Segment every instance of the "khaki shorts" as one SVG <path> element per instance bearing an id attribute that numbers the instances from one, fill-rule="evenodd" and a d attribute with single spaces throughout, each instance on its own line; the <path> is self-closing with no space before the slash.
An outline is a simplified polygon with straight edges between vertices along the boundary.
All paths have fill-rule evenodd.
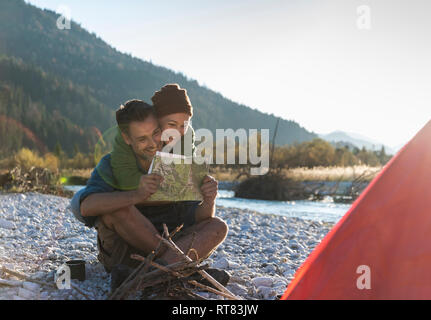
<path id="1" fill-rule="evenodd" d="M 121 238 L 118 234 L 107 227 L 101 219 L 97 219 L 95 225 L 98 234 L 97 237 L 97 244 L 99 252 L 98 255 L 98 260 L 104 265 L 106 272 L 110 273 L 113 267 L 118 264 L 123 264 L 135 269 L 140 263 L 140 262 L 129 257 L 134 253 L 146 257 L 145 253 L 131 246 Z"/>
<path id="2" fill-rule="evenodd" d="M 106 226 L 101 219 L 97 218 L 95 225 L 98 234 L 97 238 L 98 254 L 98 259 L 104 266 L 106 271 L 110 273 L 113 267 L 118 264 L 123 264 L 135 269 L 141 262 L 137 260 L 130 258 L 130 254 L 138 254 L 144 257 L 147 255 L 142 251 L 131 246 L 125 241 L 115 232 Z M 163 232 L 162 224 L 166 223 L 170 233 L 177 226 L 184 224 L 184 228 L 173 237 L 174 242 L 178 238 L 183 236 L 189 233 L 189 227 L 195 224 L 194 215 L 197 204 L 176 204 L 174 211 L 168 205 L 164 208 L 142 207 L 137 206 L 143 215 L 147 216 L 161 235 Z"/>

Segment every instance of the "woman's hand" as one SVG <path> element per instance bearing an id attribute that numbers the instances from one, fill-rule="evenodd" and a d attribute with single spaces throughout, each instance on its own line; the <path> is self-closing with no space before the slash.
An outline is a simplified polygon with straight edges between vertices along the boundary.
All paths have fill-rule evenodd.
<path id="1" fill-rule="evenodd" d="M 214 204 L 218 191 L 218 183 L 216 179 L 211 176 L 208 175 L 204 177 L 202 187 L 201 185 L 201 190 L 203 197 L 203 201 L 209 204 Z"/>

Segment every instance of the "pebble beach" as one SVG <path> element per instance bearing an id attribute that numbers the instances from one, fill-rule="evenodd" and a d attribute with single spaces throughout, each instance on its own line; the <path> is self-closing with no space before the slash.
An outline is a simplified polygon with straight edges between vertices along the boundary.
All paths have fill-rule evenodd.
<path id="1" fill-rule="evenodd" d="M 75 218 L 69 208 L 69 199 L 52 195 L 45 195 L 37 193 L 24 194 L 0 194 L 0 266 L 26 275 L 28 279 L 20 279 L 0 270 L 0 300 L 17 300 L 21 299 L 44 300 L 71 300 L 106 299 L 110 292 L 110 277 L 97 259 L 97 230 L 87 228 Z M 216 215 L 226 221 L 229 227 L 229 232 L 226 239 L 206 262 L 212 267 L 224 269 L 232 276 L 226 288 L 235 294 L 245 299 L 259 299 L 273 300 L 283 293 L 299 267 L 310 253 L 329 231 L 334 223 L 308 220 L 269 214 L 263 214 L 249 210 L 228 208 L 217 206 Z M 86 261 L 86 281 L 72 280 L 72 289 L 58 290 L 54 283 L 54 273 L 65 261 L 81 258 Z M 199 292 L 202 296 L 211 299 L 224 299 L 211 293 Z"/>

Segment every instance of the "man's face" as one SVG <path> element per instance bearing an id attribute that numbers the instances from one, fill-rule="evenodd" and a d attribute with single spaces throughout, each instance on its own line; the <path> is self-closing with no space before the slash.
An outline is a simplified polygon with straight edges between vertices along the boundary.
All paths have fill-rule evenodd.
<path id="1" fill-rule="evenodd" d="M 128 134 L 122 133 L 125 142 L 131 146 L 136 156 L 146 161 L 151 161 L 157 151 L 160 151 L 162 147 L 161 136 L 161 130 L 159 126 L 158 122 L 154 116 L 149 116 L 143 121 L 132 121 L 129 126 Z"/>

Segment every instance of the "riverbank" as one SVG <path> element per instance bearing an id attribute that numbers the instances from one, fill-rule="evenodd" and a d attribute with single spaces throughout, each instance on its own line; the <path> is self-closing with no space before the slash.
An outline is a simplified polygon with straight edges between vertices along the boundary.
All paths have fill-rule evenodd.
<path id="1" fill-rule="evenodd" d="M 41 299 L 45 300 L 72 299 L 106 299 L 109 293 L 110 277 L 97 260 L 96 231 L 86 227 L 74 218 L 68 207 L 70 199 L 61 197 L 36 193 L 24 194 L 0 194 L 0 265 L 26 274 L 34 279 L 52 284 L 54 280 L 54 273 L 65 261 L 73 259 L 83 259 L 87 261 L 87 281 L 81 282 L 72 279 L 72 284 L 79 289 L 61 290 L 47 286 L 16 283 L 16 287 L 0 285 L 0 299 Z M 229 233 L 225 241 L 207 261 L 214 267 L 226 269 L 232 276 L 227 288 L 236 294 L 246 299 L 275 299 L 277 295 L 282 294 L 298 268 L 313 249 L 332 227 L 332 223 L 320 222 L 260 213 L 248 210 L 228 208 L 217 206 L 217 216 L 225 220 L 229 227 Z M 0 279 L 19 280 L 6 274 L 0 272 Z M 211 294 L 202 293 L 210 298 L 220 298 Z"/>

